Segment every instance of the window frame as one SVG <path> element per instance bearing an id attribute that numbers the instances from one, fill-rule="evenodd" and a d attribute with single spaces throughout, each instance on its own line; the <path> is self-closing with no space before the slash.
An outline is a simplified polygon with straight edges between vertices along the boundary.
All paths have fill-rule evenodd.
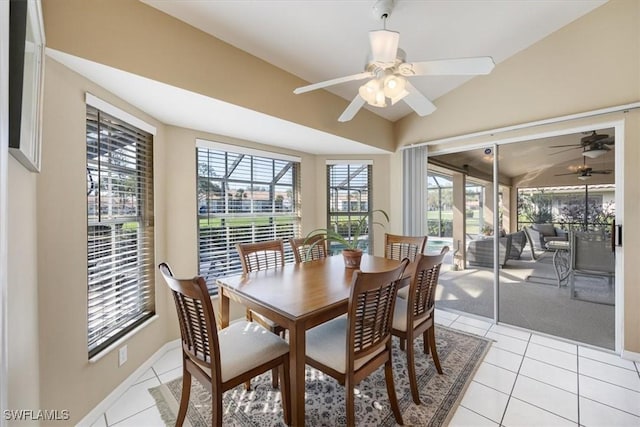
<path id="1" fill-rule="evenodd" d="M 350 222 L 366 216 L 368 224 L 373 224 L 373 160 L 326 160 L 326 187 L 327 193 L 326 214 L 327 228 L 332 227 L 334 218 L 345 218 Z M 351 167 L 357 167 L 362 171 L 365 167 L 367 171 L 367 188 L 366 209 L 362 209 L 363 203 L 361 199 L 355 205 L 361 209 L 355 210 L 351 210 L 352 206 L 351 200 L 347 200 L 346 210 L 332 210 L 332 189 L 338 187 L 332 184 L 332 168 L 341 166 L 346 166 L 348 175 Z M 369 228 L 367 234 L 367 253 L 372 254 L 374 249 L 374 234 L 372 228 Z M 342 249 L 338 243 L 331 241 L 327 249 L 329 254 L 334 254 L 339 253 Z M 351 192 L 351 184 L 351 179 L 347 177 L 347 182 L 340 187 L 347 186 L 341 190 Z M 336 207 L 344 205 L 344 201 L 340 201 L 338 196 Z M 335 228 L 337 232 L 340 232 L 336 224 Z"/>
<path id="2" fill-rule="evenodd" d="M 286 241 L 290 237 L 297 238 L 301 237 L 301 158 L 289 155 L 200 139 L 196 139 L 195 161 L 196 165 L 196 196 L 198 271 L 204 277 L 211 295 L 217 295 L 218 291 L 214 278 L 242 272 L 240 260 L 234 245 L 239 242 L 255 242 L 280 238 Z M 285 263 L 293 263 L 295 259 L 289 245 L 285 244 Z M 265 175 L 265 166 L 270 162 L 272 166 L 271 175 Z M 257 193 L 269 194 L 266 200 L 261 200 Z M 206 166 L 201 164 L 201 158 L 207 155 Z M 207 187 L 207 192 L 201 194 L 201 185 Z M 206 203 L 202 204 L 202 195 L 206 193 Z M 229 158 L 235 158 L 233 165 L 229 164 Z M 242 190 L 239 204 L 236 196 Z M 249 173 L 249 177 L 242 177 L 243 173 Z M 236 169 L 245 169 L 236 174 Z M 278 200 L 283 200 L 278 209 Z M 224 239 L 216 234 L 225 234 Z M 240 221 L 248 224 L 237 225 Z M 224 162 L 224 172 L 220 171 Z M 284 197 L 282 191 L 288 189 Z"/>
<path id="3" fill-rule="evenodd" d="M 156 128 L 87 92 L 85 116 L 86 130 L 87 208 L 87 353 L 90 361 L 95 361 L 156 316 L 155 291 L 154 173 L 153 154 Z M 114 208 L 115 203 L 121 203 L 120 208 Z M 102 185 L 105 179 L 109 185 Z M 112 177 L 119 174 L 119 178 Z"/>

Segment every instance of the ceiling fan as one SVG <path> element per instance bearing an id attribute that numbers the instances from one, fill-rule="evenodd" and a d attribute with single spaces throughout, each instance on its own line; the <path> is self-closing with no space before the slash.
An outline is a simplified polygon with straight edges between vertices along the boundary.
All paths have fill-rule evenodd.
<path id="1" fill-rule="evenodd" d="M 294 93 L 299 94 L 347 82 L 368 79 L 359 89 L 358 93 L 338 119 L 341 123 L 351 120 L 365 103 L 377 107 L 392 105 L 401 100 L 405 102 L 420 116 L 431 114 L 436 108 L 434 104 L 414 87 L 406 78 L 411 77 L 429 75 L 478 75 L 489 74 L 495 66 L 492 57 L 480 57 L 449 59 L 415 62 L 406 62 L 406 53 L 398 48 L 399 40 L 399 32 L 386 30 L 386 20 L 391 14 L 395 0 L 378 0 L 373 7 L 374 16 L 383 20 L 384 29 L 369 32 L 371 53 L 363 72 L 308 85 L 295 89 Z"/>
<path id="2" fill-rule="evenodd" d="M 602 134 L 597 134 L 596 131 L 593 131 L 586 136 L 581 138 L 579 144 L 574 144 L 550 146 L 550 148 L 561 148 L 572 147 L 568 149 L 579 148 L 583 149 L 582 155 L 591 158 L 596 158 L 606 153 L 611 150 L 609 146 L 614 145 L 615 141 L 613 136 Z M 566 150 L 562 150 L 552 154 L 557 154 Z"/>
<path id="3" fill-rule="evenodd" d="M 595 170 L 590 167 L 586 166 L 586 158 L 583 157 L 583 165 L 575 167 L 570 167 L 570 169 L 576 169 L 573 171 L 568 173 L 556 174 L 555 176 L 577 175 L 578 179 L 583 181 L 587 180 L 594 174 L 610 174 L 613 172 L 611 169 L 599 170 Z"/>

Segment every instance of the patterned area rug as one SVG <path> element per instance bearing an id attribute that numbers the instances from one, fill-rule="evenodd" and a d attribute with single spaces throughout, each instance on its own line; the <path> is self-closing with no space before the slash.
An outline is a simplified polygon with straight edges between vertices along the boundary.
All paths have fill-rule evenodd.
<path id="1" fill-rule="evenodd" d="M 437 348 L 444 374 L 438 375 L 430 356 L 422 354 L 422 339 L 416 340 L 416 367 L 422 405 L 416 405 L 411 397 L 406 361 L 406 354 L 399 349 L 398 340 L 394 338 L 393 370 L 396 390 L 405 426 L 442 426 L 448 423 L 473 376 L 489 348 L 491 341 L 481 337 L 443 327 L 436 326 Z M 246 392 L 242 385 L 226 392 L 223 397 L 224 426 L 284 426 L 279 391 L 271 388 L 271 376 L 268 372 L 252 380 L 252 390 Z M 306 367 L 306 426 L 337 426 L 346 424 L 344 388 L 333 379 L 312 368 Z M 384 370 L 380 368 L 356 387 L 356 421 L 363 426 L 392 426 L 396 425 L 388 400 L 384 378 Z M 173 426 L 179 405 L 182 378 L 179 378 L 149 390 L 156 401 L 166 426 Z M 211 425 L 211 414 L 210 395 L 198 381 L 193 379 L 189 407 L 185 425 L 196 427 Z"/>

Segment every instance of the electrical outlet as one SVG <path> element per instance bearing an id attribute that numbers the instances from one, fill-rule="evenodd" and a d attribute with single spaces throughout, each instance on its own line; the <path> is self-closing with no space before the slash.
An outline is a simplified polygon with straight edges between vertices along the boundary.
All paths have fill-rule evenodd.
<path id="1" fill-rule="evenodd" d="M 119 349 L 119 351 L 118 356 L 119 354 L 118 361 L 118 366 L 122 366 L 127 360 L 127 344 Z"/>

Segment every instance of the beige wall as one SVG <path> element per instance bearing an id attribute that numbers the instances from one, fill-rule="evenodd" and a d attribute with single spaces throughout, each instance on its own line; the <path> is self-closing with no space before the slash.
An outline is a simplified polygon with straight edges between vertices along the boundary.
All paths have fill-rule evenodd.
<path id="1" fill-rule="evenodd" d="M 203 32 L 138 1 L 122 0 L 43 0 L 43 13 L 48 47 L 91 60 L 230 103 L 347 138 L 363 142 L 390 151 L 394 150 L 393 124 L 365 109 L 361 111 L 349 123 L 339 123 L 337 119 L 349 102 L 325 91 L 316 91 L 302 95 L 293 95 L 293 89 L 308 83 L 303 80 L 233 47 Z M 126 46 L 126 49 L 114 49 L 114 46 Z"/>
<path id="2" fill-rule="evenodd" d="M 7 317 L 9 321 L 8 334 L 8 363 L 9 367 L 8 390 L 8 408 L 17 409 L 40 408 L 40 374 L 39 370 L 38 311 L 37 263 L 38 259 L 36 217 L 37 212 L 36 191 L 36 175 L 29 172 L 10 155 L 8 162 L 8 184 L 9 188 L 8 237 L 9 245 L 7 265 L 8 288 L 7 297 L 9 301 Z"/>
<path id="3" fill-rule="evenodd" d="M 435 101 L 439 109 L 430 116 L 421 119 L 412 115 L 396 123 L 398 143 L 402 145 L 460 135 L 538 120 L 640 101 L 640 2 L 631 0 L 612 0 L 596 10 L 552 34 L 540 42 L 498 65 L 492 74 L 475 79 Z M 545 126 L 466 139 L 453 143 L 437 144 L 430 148 L 430 152 L 457 147 L 462 148 L 480 143 L 493 142 L 536 135 L 564 129 L 567 133 L 607 127 L 614 121 L 624 121 L 624 135 L 616 136 L 616 144 L 618 151 L 624 144 L 624 178 L 616 182 L 617 189 L 624 191 L 624 206 L 621 210 L 624 220 L 624 322 L 624 350 L 640 354 L 640 312 L 636 308 L 640 306 L 640 288 L 634 279 L 640 275 L 640 268 L 634 260 L 640 259 L 640 224 L 633 219 L 640 216 L 640 170 L 637 166 L 640 159 L 640 112 L 635 110 L 628 113 L 617 113 Z"/>
<path id="4" fill-rule="evenodd" d="M 37 260 L 37 271 L 17 269 L 11 274 L 29 284 L 13 296 L 17 302 L 34 300 L 33 310 L 16 312 L 16 319 L 22 319 L 24 325 L 15 336 L 25 342 L 15 349 L 30 348 L 34 363 L 40 363 L 40 378 L 32 384 L 13 384 L 17 394 L 16 408 L 32 402 L 26 396 L 40 396 L 39 407 L 70 409 L 73 422 L 77 422 L 166 342 L 178 338 L 177 322 L 170 296 L 160 278 L 156 278 L 156 310 L 160 318 L 128 340 L 129 361 L 122 367 L 117 367 L 117 352 L 113 351 L 96 363 L 88 364 L 86 343 L 86 217 L 85 91 L 89 92 L 159 128 L 154 143 L 156 226 L 156 264 L 163 261 L 170 262 L 176 276 L 192 276 L 197 274 L 197 241 L 195 143 L 197 138 L 300 156 L 302 163 L 302 208 L 303 234 L 325 225 L 324 209 L 326 186 L 325 158 L 210 134 L 164 125 L 140 112 L 53 60 L 48 59 L 45 87 L 45 112 L 42 171 L 37 177 L 16 166 L 11 179 L 21 180 L 21 199 L 12 196 L 13 217 L 17 217 L 22 209 L 35 214 L 23 215 L 13 221 L 29 230 L 30 240 L 22 234 L 10 237 L 16 249 L 15 257 Z M 374 207 L 389 210 L 389 155 L 350 157 L 374 160 Z M 381 239 L 377 239 L 376 252 L 383 253 Z M 343 159 L 349 156 L 335 156 L 331 159 Z M 65 392 L 60 392 L 63 383 Z"/>
<path id="5" fill-rule="evenodd" d="M 158 207 L 155 218 L 156 236 L 156 260 L 165 258 L 164 177 L 165 147 L 163 125 L 125 104 L 100 88 L 49 58 L 46 65 L 42 160 L 42 171 L 37 177 L 37 298 L 39 332 L 35 336 L 32 326 L 25 333 L 25 339 L 33 342 L 39 352 L 40 380 L 40 408 L 70 410 L 72 424 L 76 423 L 166 342 L 169 337 L 166 317 L 167 307 L 167 293 L 157 276 L 156 309 L 159 318 L 126 341 L 128 348 L 128 362 L 118 368 L 117 351 L 112 351 L 95 363 L 88 363 L 87 345 L 86 182 L 86 115 L 85 92 L 89 92 L 157 127 L 158 132 L 154 139 L 155 202 Z M 15 327 L 22 325 L 11 318 L 11 324 Z M 28 214 L 21 219 L 29 222 Z"/>
<path id="6" fill-rule="evenodd" d="M 179 274 L 193 274 L 196 268 L 195 167 L 194 138 L 207 136 L 183 129 L 166 127 L 49 59 L 46 76 L 42 173 L 34 178 L 12 160 L 9 171 L 10 195 L 10 288 L 20 281 L 21 288 L 9 291 L 10 304 L 10 372 L 37 362 L 41 368 L 26 384 L 11 376 L 9 393 L 11 406 L 72 410 L 72 422 L 78 421 L 163 344 L 177 336 L 172 305 L 163 283 L 157 280 L 157 308 L 160 318 L 129 340 L 129 362 L 119 369 L 115 352 L 92 365 L 86 361 L 86 229 L 84 92 L 88 90 L 100 97 L 158 127 L 155 140 L 156 220 L 156 261 L 169 260 Z M 352 123 L 338 125 L 335 118 L 348 102 L 321 91 L 296 98 L 289 92 L 304 81 L 237 50 L 140 3 L 126 0 L 44 0 L 45 27 L 50 47 L 318 129 L 383 148 L 393 145 L 392 125 L 369 112 L 363 110 Z M 418 119 L 413 114 L 394 126 L 400 145 L 640 100 L 640 37 L 638 28 L 640 3 L 633 0 L 614 0 L 495 68 L 491 75 L 480 77 L 435 102 L 439 109 L 430 117 Z M 640 225 L 631 220 L 640 216 L 640 169 L 640 112 L 612 115 L 606 120 L 625 120 L 624 194 L 625 242 L 640 242 Z M 303 232 L 325 225 L 326 180 L 325 163 L 327 157 L 303 155 Z M 374 206 L 392 213 L 391 232 L 400 232 L 401 155 L 374 156 Z M 640 354 L 640 288 L 634 280 L 640 273 L 632 260 L 640 259 L 640 245 L 626 243 L 625 248 L 625 349 Z M 549 127 L 593 126 L 595 119 Z M 37 264 L 37 270 L 26 271 L 24 260 Z M 214 85 L 221 72 L 228 85 Z M 377 239 L 375 253 L 381 253 L 381 239 Z M 109 30 L 116 20 L 121 31 Z M 245 141 L 221 141 L 253 146 Z"/>

